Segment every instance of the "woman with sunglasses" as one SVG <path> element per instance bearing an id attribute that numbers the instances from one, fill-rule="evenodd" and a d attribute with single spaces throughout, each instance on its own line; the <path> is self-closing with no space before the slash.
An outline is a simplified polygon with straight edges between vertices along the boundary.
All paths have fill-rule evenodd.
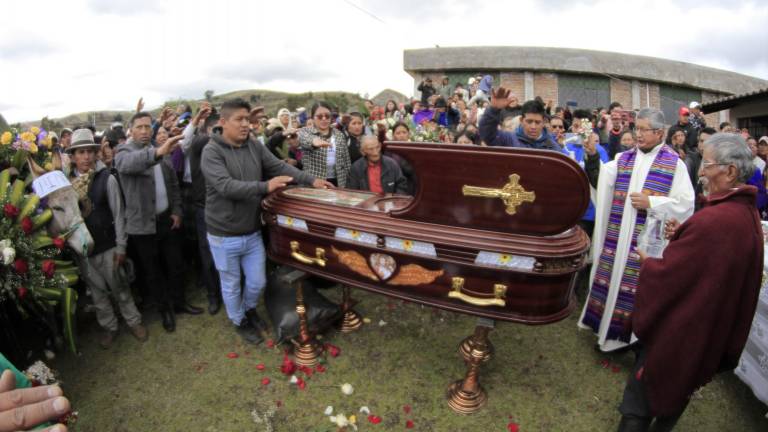
<path id="1" fill-rule="evenodd" d="M 303 153 L 302 161 L 305 170 L 317 178 L 324 179 L 341 188 L 346 187 L 351 166 L 350 155 L 346 138 L 342 132 L 332 126 L 332 108 L 327 102 L 318 101 L 311 107 L 310 114 L 312 121 L 312 125 L 299 130 L 299 145 Z"/>

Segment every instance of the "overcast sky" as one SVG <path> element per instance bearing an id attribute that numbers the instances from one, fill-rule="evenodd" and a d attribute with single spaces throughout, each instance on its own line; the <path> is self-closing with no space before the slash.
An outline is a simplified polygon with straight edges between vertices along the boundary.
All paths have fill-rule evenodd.
<path id="1" fill-rule="evenodd" d="M 10 0 L 3 2 L 3 18 L 0 28 L 0 111 L 10 123 L 92 110 L 133 108 L 141 95 L 150 109 L 174 98 L 201 98 L 208 88 L 218 94 L 241 89 L 256 88 L 292 92 L 339 90 L 374 95 L 386 87 L 411 95 L 412 79 L 403 70 L 403 50 L 411 48 L 492 45 L 544 46 L 594 49 L 667 58 L 730 70 L 768 80 L 768 0 L 733 3 L 710 0 L 627 2 L 561 0 L 469 1 L 445 0 L 321 0 L 270 1 L 224 0 L 209 1 L 101 0 L 43 1 L 35 0 Z"/>

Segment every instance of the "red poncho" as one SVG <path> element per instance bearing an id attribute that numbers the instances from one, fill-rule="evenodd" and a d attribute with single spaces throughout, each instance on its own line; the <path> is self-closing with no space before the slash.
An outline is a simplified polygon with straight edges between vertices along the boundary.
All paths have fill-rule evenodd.
<path id="1" fill-rule="evenodd" d="M 722 195 L 710 198 L 705 207 L 680 226 L 665 251 L 662 259 L 647 258 L 641 266 L 633 318 L 634 332 L 646 348 L 647 355 L 643 376 L 653 416 L 672 415 L 680 411 L 693 391 L 710 381 L 717 372 L 735 367 L 746 342 L 758 299 L 763 267 L 763 239 L 759 216 L 755 206 L 756 190 L 753 186 L 741 186 Z"/>

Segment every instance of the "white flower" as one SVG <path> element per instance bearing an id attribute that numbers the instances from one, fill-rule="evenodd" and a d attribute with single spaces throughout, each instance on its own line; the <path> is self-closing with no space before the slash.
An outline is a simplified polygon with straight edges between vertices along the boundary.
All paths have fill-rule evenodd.
<path id="1" fill-rule="evenodd" d="M 2 256 L 3 262 L 5 265 L 9 265 L 14 262 L 15 256 L 15 249 L 11 247 L 6 247 L 2 249 Z"/>
<path id="2" fill-rule="evenodd" d="M 333 413 L 333 407 L 328 405 L 324 412 L 324 415 L 329 416 Z"/>
<path id="3" fill-rule="evenodd" d="M 354 390 L 353 386 L 352 385 L 348 383 L 344 383 L 341 387 L 342 394 L 349 395 L 353 394 Z"/>
<path id="4" fill-rule="evenodd" d="M 292 384 L 296 384 L 298 382 L 298 378 L 294 375 L 292 375 L 290 379 L 290 383 Z"/>
<path id="5" fill-rule="evenodd" d="M 365 406 L 362 406 L 359 411 L 361 413 L 365 415 L 369 415 L 370 414 L 370 410 L 369 407 Z"/>
<path id="6" fill-rule="evenodd" d="M 383 320 L 380 320 L 378 324 L 381 327 L 385 326 L 386 324 L 387 326 L 387 322 Z"/>
<path id="7" fill-rule="evenodd" d="M 13 246 L 11 240 L 7 239 L 2 239 L 4 240 L 0 240 L 0 250 Z"/>
<path id="8" fill-rule="evenodd" d="M 331 422 L 335 423 L 338 427 L 344 427 L 349 426 L 350 423 L 345 415 L 340 413 L 339 415 L 333 416 L 330 417 Z"/>

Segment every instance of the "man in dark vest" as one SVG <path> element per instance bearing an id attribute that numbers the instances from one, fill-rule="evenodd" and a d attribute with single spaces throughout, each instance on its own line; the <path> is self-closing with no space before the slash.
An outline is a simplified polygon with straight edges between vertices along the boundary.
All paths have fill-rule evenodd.
<path id="1" fill-rule="evenodd" d="M 98 343 L 104 348 L 108 348 L 117 334 L 118 322 L 113 309 L 109 294 L 113 295 L 122 315 L 134 337 L 143 342 L 147 340 L 149 334 L 141 322 L 141 315 L 137 309 L 126 281 L 117 274 L 125 261 L 127 240 L 124 219 L 124 208 L 118 181 L 104 164 L 96 158 L 99 147 L 89 129 L 80 129 L 73 132 L 72 143 L 66 150 L 71 156 L 72 165 L 71 180 L 80 197 L 83 219 L 94 241 L 94 247 L 88 257 L 82 258 L 80 263 L 81 273 L 91 293 L 96 310 L 97 319 L 104 331 Z"/>

